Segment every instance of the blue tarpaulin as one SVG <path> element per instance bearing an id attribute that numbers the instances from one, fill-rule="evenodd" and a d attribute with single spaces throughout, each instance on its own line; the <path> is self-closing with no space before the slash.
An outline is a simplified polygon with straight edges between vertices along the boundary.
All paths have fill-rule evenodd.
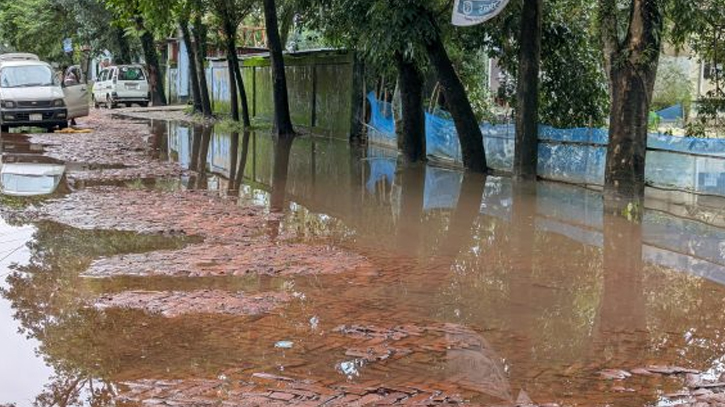
<path id="1" fill-rule="evenodd" d="M 680 120 L 684 118 L 684 110 L 682 104 L 678 104 L 661 110 L 656 112 L 657 116 L 659 116 L 661 120 L 666 121 L 675 121 Z"/>
<path id="2" fill-rule="evenodd" d="M 706 139 L 674 136 L 662 134 L 649 134 L 648 139 L 648 153 L 646 171 L 646 181 L 652 186 L 725 196 L 725 139 Z M 603 128 L 582 128 L 562 129 L 541 125 L 538 132 L 540 137 L 538 172 L 542 178 L 580 184 L 603 185 L 608 139 L 608 130 Z M 460 145 L 453 121 L 438 114 L 426 113 L 426 131 L 427 153 L 431 158 L 461 163 L 462 159 Z M 512 171 L 515 141 L 515 129 L 513 125 L 495 125 L 484 123 L 481 127 L 488 165 L 494 170 Z M 369 137 L 371 143 L 397 148 L 393 109 L 390 103 L 377 101 L 373 92 L 368 95 L 372 110 Z M 657 113 L 664 119 L 682 116 L 682 105 L 677 105 Z"/>

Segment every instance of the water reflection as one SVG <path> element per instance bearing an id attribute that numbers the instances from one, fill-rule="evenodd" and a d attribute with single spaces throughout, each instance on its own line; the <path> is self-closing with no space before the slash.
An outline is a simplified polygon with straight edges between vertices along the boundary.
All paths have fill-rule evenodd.
<path id="1" fill-rule="evenodd" d="M 0 144 L 0 152 L 2 156 L 0 160 L 0 191 L 3 195 L 13 197 L 33 197 L 53 194 L 61 184 L 65 184 L 64 177 L 66 168 L 63 162 L 41 155 L 43 151 L 42 147 L 30 143 L 26 135 L 19 134 L 4 134 Z"/>
<path id="2" fill-rule="evenodd" d="M 342 385 L 383 382 L 391 386 L 441 386 L 486 404 L 509 403 L 524 391 L 536 402 L 589 405 L 653 404 L 670 385 L 655 383 L 634 394 L 619 394 L 595 375 L 602 368 L 633 368 L 652 363 L 716 370 L 725 354 L 724 332 L 725 264 L 722 245 L 725 238 L 720 202 L 677 204 L 650 195 L 640 224 L 606 214 L 599 193 L 552 183 L 515 183 L 506 178 L 480 176 L 434 166 L 400 167 L 396 156 L 384 150 L 351 148 L 347 143 L 305 137 L 275 140 L 260 133 L 229 134 L 203 127 L 189 128 L 170 122 L 168 139 L 157 142 L 169 150 L 159 154 L 178 161 L 195 172 L 187 187 L 214 190 L 243 202 L 262 202 L 270 207 L 269 232 L 275 240 L 339 246 L 364 255 L 374 265 L 374 273 L 282 278 L 251 278 L 243 287 L 249 291 L 289 290 L 297 299 L 280 313 L 256 319 L 214 315 L 165 318 L 136 311 L 88 309 L 83 301 L 102 292 L 152 287 L 159 290 L 192 290 L 204 288 L 210 281 L 166 280 L 89 282 L 77 276 L 93 259 L 103 255 L 176 247 L 182 243 L 137 235 L 80 231 L 55 225 L 40 225 L 32 246 L 33 262 L 12 275 L 4 297 L 11 301 L 26 332 L 43 343 L 40 350 L 60 377 L 49 389 L 66 389 L 75 382 L 121 391 L 117 383 L 149 379 L 158 380 L 215 379 L 222 375 L 244 381 L 253 372 L 272 373 Z M 374 348 L 360 339 L 334 334 L 340 324 L 417 333 L 396 341 L 384 335 L 385 349 L 397 349 L 400 358 L 364 352 L 363 358 L 353 350 Z M 240 289 L 236 278 L 213 283 L 220 289 Z M 282 339 L 295 345 L 283 352 L 273 346 Z"/>
<path id="3" fill-rule="evenodd" d="M 242 184 L 244 180 L 244 175 L 247 165 L 247 160 L 249 153 L 249 148 L 251 133 L 249 130 L 245 130 L 243 134 L 241 152 L 239 156 L 239 160 L 238 169 L 234 177 L 234 191 L 240 191 Z M 232 157 L 235 158 L 234 154 Z"/>
<path id="4" fill-rule="evenodd" d="M 145 236 L 124 232 L 84 231 L 48 222 L 38 222 L 35 227 L 31 242 L 27 245 L 30 255 L 28 260 L 11 268 L 11 272 L 5 276 L 7 283 L 0 291 L 3 297 L 13 304 L 13 316 L 21 325 L 20 332 L 38 343 L 38 351 L 54 373 L 47 382 L 42 383 L 44 389 L 34 398 L 33 405 L 42 406 L 77 406 L 86 405 L 99 406 L 112 405 L 113 396 L 118 394 L 110 372 L 117 370 L 118 360 L 108 359 L 118 357 L 117 351 L 103 345 L 108 340 L 106 334 L 117 335 L 114 346 L 122 343 L 127 337 L 114 329 L 109 329 L 105 317 L 86 305 L 89 296 L 88 285 L 78 274 L 88 267 L 93 259 L 103 256 L 153 250 L 179 248 L 184 244 L 183 239 L 149 235 Z M 41 377 L 27 377 L 29 381 L 42 381 Z M 120 319 L 112 319 L 111 324 L 115 324 Z"/>
<path id="5" fill-rule="evenodd" d="M 289 165 L 291 150 L 294 141 L 294 137 L 276 137 L 273 139 L 274 149 L 274 165 L 272 179 L 270 205 L 270 210 L 274 212 L 280 212 L 284 210 L 289 170 Z"/>
<path id="6" fill-rule="evenodd" d="M 52 194 L 56 190 L 62 179 L 65 172 L 65 166 L 56 164 L 30 163 L 18 163 L 4 163 L 0 168 L 0 190 L 4 195 L 19 197 L 26 197 Z"/>
<path id="7" fill-rule="evenodd" d="M 644 289 L 644 280 L 642 256 L 642 225 L 614 215 L 608 215 L 604 217 L 603 280 L 602 296 L 600 301 L 594 326 L 593 347 L 598 359 L 605 356 L 612 365 L 619 366 L 635 365 L 643 362 L 642 351 L 646 346 L 649 338 L 646 317 L 646 299 Z"/>

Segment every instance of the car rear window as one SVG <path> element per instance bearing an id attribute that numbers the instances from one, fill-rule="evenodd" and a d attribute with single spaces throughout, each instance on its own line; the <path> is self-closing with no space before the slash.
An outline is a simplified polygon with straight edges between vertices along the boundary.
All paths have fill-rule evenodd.
<path id="1" fill-rule="evenodd" d="M 125 81 L 129 81 L 144 80 L 145 76 L 143 70 L 138 67 L 119 67 L 118 80 Z"/>

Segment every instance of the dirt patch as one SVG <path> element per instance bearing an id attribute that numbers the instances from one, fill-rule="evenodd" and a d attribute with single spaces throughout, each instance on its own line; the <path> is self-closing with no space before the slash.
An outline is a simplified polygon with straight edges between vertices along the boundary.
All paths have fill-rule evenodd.
<path id="1" fill-rule="evenodd" d="M 97 300 L 94 305 L 97 309 L 116 308 L 124 308 L 137 309 L 171 318 L 187 314 L 208 314 L 247 315 L 258 315 L 268 313 L 292 299 L 287 293 L 266 293 L 254 295 L 246 295 L 242 293 L 231 293 L 215 290 L 203 290 L 191 292 L 172 292 L 130 291 L 104 295 Z"/>

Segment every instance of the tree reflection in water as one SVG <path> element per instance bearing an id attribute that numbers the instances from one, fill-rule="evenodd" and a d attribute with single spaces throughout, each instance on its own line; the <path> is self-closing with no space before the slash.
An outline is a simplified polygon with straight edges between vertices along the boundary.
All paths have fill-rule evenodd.
<path id="1" fill-rule="evenodd" d="M 601 396 L 601 390 L 592 385 L 597 369 L 636 367 L 648 360 L 704 368 L 725 354 L 721 328 L 725 323 L 722 307 L 723 289 L 706 281 L 644 260 L 647 248 L 641 225 L 586 208 L 584 215 L 567 212 L 566 206 L 557 217 L 550 209 L 571 197 L 563 186 L 541 183 L 528 187 L 503 178 L 462 175 L 457 199 L 435 208 L 426 208 L 428 168 L 395 169 L 395 160 L 385 156 L 368 157 L 360 163 L 339 162 L 358 156 L 307 138 L 296 139 L 292 155 L 292 140 L 245 135 L 232 137 L 232 167 L 230 183 L 238 191 L 245 173 L 253 186 L 271 194 L 270 234 L 294 232 L 324 242 L 340 242 L 367 255 L 381 267 L 380 282 L 373 278 L 351 290 L 345 281 L 359 276 L 320 277 L 320 290 L 307 293 L 325 306 L 313 311 L 326 322 L 344 312 L 344 318 L 373 323 L 396 320 L 425 326 L 442 321 L 461 328 L 445 335 L 447 343 L 471 343 L 470 349 L 445 349 L 421 376 L 455 380 L 476 392 L 508 400 L 523 388 L 537 401 L 554 399 L 546 396 L 568 394 L 576 401 Z M 259 366 L 265 363 L 249 359 L 266 351 L 256 343 L 224 341 L 231 335 L 221 327 L 213 338 L 209 332 L 219 321 L 198 323 L 199 318 L 158 322 L 137 313 L 110 311 L 105 316 L 83 306 L 84 282 L 77 275 L 96 256 L 158 248 L 170 242 L 112 233 L 86 232 L 49 224 L 40 225 L 32 263 L 12 274 L 10 288 L 3 293 L 13 304 L 27 334 L 41 340 L 41 352 L 58 373 L 38 403 L 44 405 L 74 397 L 98 394 L 86 404 L 102 405 L 115 388 L 103 383 L 139 371 L 165 377 L 162 368 L 178 372 L 175 360 L 196 358 L 216 368 L 235 357 Z M 210 131 L 198 128 L 193 135 L 192 168 L 204 175 L 212 138 Z M 394 169 L 367 179 L 374 161 L 380 158 Z M 152 361 L 140 361 L 139 341 L 161 355 Z M 651 402 L 654 392 L 637 395 L 639 401 Z M 562 233 L 576 227 L 588 236 Z M 199 334 L 180 341 L 180 332 Z M 201 178 L 190 184 L 204 186 Z M 155 331 L 151 340 L 145 330 Z M 303 286 L 305 278 L 294 279 Z"/>
<path id="2" fill-rule="evenodd" d="M 99 328 L 107 322 L 101 313 L 87 307 L 87 284 L 79 275 L 97 257 L 166 249 L 178 249 L 184 245 L 184 239 L 123 232 L 91 231 L 76 229 L 50 222 L 38 222 L 33 242 L 28 245 L 32 254 L 28 264 L 17 266 L 7 279 L 8 287 L 1 290 L 3 297 L 11 302 L 15 312 L 14 316 L 21 324 L 23 333 L 29 337 L 37 339 L 40 345 L 38 351 L 56 372 L 33 404 L 37 406 L 100 406 L 113 405 L 113 397 L 116 393 L 116 388 L 109 380 L 111 373 L 118 367 L 108 364 L 107 351 L 99 338 Z"/>
<path id="3" fill-rule="evenodd" d="M 647 306 L 643 283 L 644 279 L 642 253 L 643 244 L 642 237 L 642 225 L 640 221 L 632 221 L 615 214 L 605 212 L 604 218 L 603 279 L 603 288 L 593 332 L 593 351 L 600 360 L 603 355 L 611 366 L 626 366 L 635 367 L 644 362 L 644 355 L 649 339 L 646 317 Z"/>

